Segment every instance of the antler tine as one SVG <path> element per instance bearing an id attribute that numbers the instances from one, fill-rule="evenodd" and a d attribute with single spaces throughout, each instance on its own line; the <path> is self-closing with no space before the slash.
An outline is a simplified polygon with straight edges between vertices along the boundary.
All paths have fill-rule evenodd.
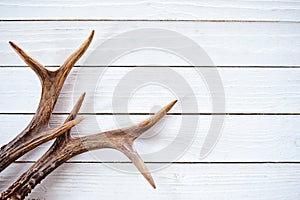
<path id="1" fill-rule="evenodd" d="M 142 133 L 150 128 L 168 112 L 177 101 L 173 101 L 153 116 L 139 124 L 125 129 L 118 129 L 100 133 L 81 137 L 66 137 L 67 133 L 58 137 L 48 151 L 6 191 L 0 196 L 0 200 L 3 200 L 8 198 L 15 199 L 23 199 L 36 185 L 55 169 L 69 159 L 79 154 L 92 150 L 104 148 L 112 148 L 120 151 L 126 155 L 134 164 L 151 185 L 154 189 L 156 187 L 152 177 L 143 161 L 134 148 L 133 144 L 135 139 Z M 72 117 L 76 115 L 84 97 L 84 95 L 82 95 L 75 106 L 73 110 L 67 119 L 68 120 L 72 119 Z M 134 136 L 130 135 L 133 131 Z M 127 131 L 132 131 L 132 132 L 125 132 Z"/>
<path id="2" fill-rule="evenodd" d="M 81 95 L 74 106 L 72 110 L 68 116 L 65 121 L 65 123 L 67 123 L 73 120 L 74 120 L 78 113 L 84 100 L 86 94 L 85 92 L 81 94 Z M 56 138 L 60 140 L 63 138 L 66 139 L 70 139 L 71 137 L 70 130 L 72 129 L 69 129 L 65 134 L 61 135 L 58 137 Z M 79 119 L 81 118 L 83 117 L 79 117 Z"/>
<path id="3" fill-rule="evenodd" d="M 155 190 L 156 187 L 154 181 L 150 173 L 142 159 L 139 155 L 135 149 L 133 145 L 134 140 L 136 139 L 146 131 L 152 127 L 154 125 L 167 114 L 168 111 L 174 106 L 177 101 L 178 100 L 174 100 L 166 106 L 164 107 L 154 115 L 136 125 L 127 128 L 121 129 L 126 135 L 123 136 L 125 136 L 123 140 L 121 145 L 115 142 L 116 146 L 112 147 L 124 153 L 133 163 L 146 179 L 151 185 Z M 107 135 L 108 138 L 114 137 L 113 134 L 111 135 Z"/>
<path id="4" fill-rule="evenodd" d="M 91 42 L 94 35 L 94 31 L 93 29 L 89 36 L 81 45 L 76 51 L 69 56 L 57 71 L 59 73 L 68 74 L 69 72 L 77 61 L 78 61 L 85 52 L 89 46 Z"/>
<path id="5" fill-rule="evenodd" d="M 82 118 L 76 120 L 70 123 L 65 124 L 60 127 L 49 131 L 48 128 L 49 122 L 55 105 L 66 78 L 76 61 L 81 57 L 88 47 L 92 40 L 94 34 L 94 30 L 77 51 L 71 55 L 58 71 L 48 71 L 45 67 L 25 53 L 22 49 L 12 42 L 10 44 L 27 64 L 34 70 L 41 80 L 42 90 L 40 101 L 36 112 L 31 121 L 25 129 L 10 142 L 0 148 L 0 172 L 6 168 L 11 163 L 38 145 L 56 137 L 80 122 Z"/>
<path id="6" fill-rule="evenodd" d="M 149 118 L 143 121 L 138 124 L 137 125 L 122 129 L 123 131 L 127 133 L 135 139 L 137 138 L 147 130 L 153 126 L 155 124 L 162 118 L 166 115 L 169 110 L 174 106 L 177 101 L 178 100 L 174 100 L 157 112 L 156 114 Z"/>
<path id="7" fill-rule="evenodd" d="M 16 138 L 6 145 L 3 145 L 0 149 L 0 172 L 3 170 L 13 162 L 27 152 L 33 149 L 39 145 L 50 140 L 54 139 L 82 121 L 85 117 L 80 117 L 80 118 L 70 121 L 60 126 L 53 129 L 47 131 L 43 131 L 42 134 L 40 134 L 34 137 L 29 138 L 25 137 L 18 137 Z"/>
<path id="8" fill-rule="evenodd" d="M 78 113 L 80 109 L 86 94 L 85 92 L 81 94 L 81 95 L 74 106 L 72 110 L 65 121 L 65 123 L 74 119 Z"/>
<path id="9" fill-rule="evenodd" d="M 11 41 L 9 41 L 9 43 L 12 47 L 23 60 L 29 67 L 33 69 L 40 79 L 42 82 L 45 78 L 46 80 L 47 73 L 47 69 L 41 64 L 36 60 L 31 57 L 23 50 L 14 43 Z"/>
<path id="10" fill-rule="evenodd" d="M 116 149 L 118 150 L 125 154 L 133 163 L 140 172 L 144 177 L 150 184 L 155 190 L 156 188 L 156 186 L 152 176 L 144 162 L 132 144 L 126 144 L 122 147 Z"/>

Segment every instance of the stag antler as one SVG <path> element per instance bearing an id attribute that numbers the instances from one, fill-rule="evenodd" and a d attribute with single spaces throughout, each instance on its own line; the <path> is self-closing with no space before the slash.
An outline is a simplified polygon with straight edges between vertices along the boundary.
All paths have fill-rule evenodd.
<path id="1" fill-rule="evenodd" d="M 72 54 L 58 70 L 54 71 L 50 71 L 29 56 L 14 43 L 10 42 L 11 45 L 28 65 L 34 70 L 41 80 L 42 86 L 42 93 L 39 105 L 35 115 L 25 130 L 21 132 L 18 136 L 9 143 L 0 149 L 0 172 L 15 160 L 27 152 L 40 144 L 56 137 L 56 140 L 46 153 L 23 174 L 19 178 L 19 179 L 4 192 L 0 195 L 0 200 L 9 199 L 24 199 L 26 195 L 48 175 L 59 166 L 71 158 L 79 154 L 92 150 L 104 148 L 112 148 L 122 152 L 130 159 L 151 185 L 155 188 L 155 183 L 145 164 L 133 146 L 134 141 L 144 132 L 150 128 L 162 118 L 173 106 L 177 100 L 170 103 L 153 116 L 136 125 L 122 129 L 118 129 L 82 137 L 72 137 L 69 130 L 83 119 L 81 118 L 74 120 L 82 104 L 85 94 L 81 95 L 70 114 L 63 125 L 54 129 L 48 131 L 48 126 L 52 112 L 64 82 L 71 69 L 77 60 L 81 57 L 88 47 L 94 35 L 94 30 L 79 49 Z"/>
<path id="2" fill-rule="evenodd" d="M 27 64 L 33 69 L 40 79 L 42 87 L 42 92 L 39 104 L 36 112 L 28 126 L 17 136 L 12 141 L 0 148 L 0 172 L 3 170 L 14 161 L 26 153 L 40 144 L 50 140 L 60 135 L 79 123 L 82 119 L 73 120 L 68 122 L 61 126 L 51 130 L 49 130 L 48 125 L 55 105 L 65 80 L 73 66 L 80 58 L 84 53 L 90 44 L 94 34 L 93 30 L 87 39 L 63 64 L 60 68 L 55 71 L 47 70 L 44 66 L 24 52 L 24 51 L 11 41 L 9 43 L 25 62 Z"/>
<path id="3" fill-rule="evenodd" d="M 24 199 L 27 194 L 48 175 L 59 166 L 71 158 L 79 154 L 92 150 L 104 148 L 112 148 L 122 152 L 130 159 L 142 174 L 152 186 L 154 188 L 156 187 L 152 177 L 143 161 L 133 146 L 134 141 L 144 132 L 150 128 L 164 116 L 173 106 L 177 101 L 177 100 L 170 103 L 153 116 L 136 125 L 122 129 L 118 129 L 82 137 L 77 137 L 75 138 L 70 135 L 70 131 L 56 138 L 54 143 L 45 154 L 22 175 L 14 184 L 10 186 L 8 190 L 2 193 L 0 197 L 1 200 L 8 199 Z M 75 118 L 83 101 L 85 93 L 79 99 L 66 121 L 67 122 Z"/>

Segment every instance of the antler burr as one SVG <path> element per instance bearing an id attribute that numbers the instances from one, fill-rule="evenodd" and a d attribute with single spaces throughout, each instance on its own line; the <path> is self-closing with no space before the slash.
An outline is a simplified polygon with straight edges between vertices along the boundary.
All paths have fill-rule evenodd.
<path id="1" fill-rule="evenodd" d="M 69 121 L 61 126 L 51 130 L 48 127 L 49 122 L 55 105 L 65 80 L 73 66 L 77 62 L 87 49 L 91 42 L 94 34 L 93 30 L 84 43 L 62 64 L 60 68 L 55 71 L 51 71 L 47 69 L 41 64 L 26 53 L 22 49 L 12 42 L 9 42 L 12 47 L 19 55 L 33 70 L 38 76 L 41 82 L 42 90 L 40 101 L 36 112 L 31 121 L 25 129 L 9 143 L 0 148 L 0 172 L 4 170 L 9 165 L 14 161 L 26 153 L 42 143 L 43 143 L 57 137 L 71 128 L 82 120 L 81 118 L 75 120 Z"/>

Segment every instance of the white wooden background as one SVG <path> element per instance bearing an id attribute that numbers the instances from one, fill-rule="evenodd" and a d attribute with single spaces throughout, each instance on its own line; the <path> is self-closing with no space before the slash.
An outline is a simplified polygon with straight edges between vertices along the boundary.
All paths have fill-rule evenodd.
<path id="1" fill-rule="evenodd" d="M 8 41 L 14 41 L 42 63 L 51 67 L 59 65 L 86 37 L 93 28 L 97 32 L 93 41 L 103 41 L 119 33 L 140 28 L 163 28 L 175 31 L 192 39 L 204 49 L 217 66 L 224 85 L 226 101 L 226 113 L 217 113 L 226 116 L 222 134 L 213 152 L 203 160 L 199 158 L 200 150 L 212 116 L 211 101 L 203 83 L 197 78 L 193 69 L 180 59 L 166 54 L 149 51 L 136 52 L 118 60 L 109 70 L 96 96 L 97 105 L 90 111 L 87 100 L 81 111 L 88 118 L 78 126 L 79 130 L 89 133 L 98 132 L 89 118 L 94 117 L 101 121 L 103 130 L 116 128 L 112 113 L 111 101 L 114 88 L 124 73 L 136 66 L 151 65 L 170 66 L 185 78 L 195 90 L 200 112 L 183 113 L 191 119 L 198 117 L 200 123 L 192 144 L 180 159 L 174 161 L 164 157 L 146 157 L 145 160 L 150 169 L 162 168 L 152 173 L 158 188 L 154 191 L 139 173 L 126 173 L 111 168 L 135 170 L 125 157 L 107 150 L 101 150 L 96 153 L 103 159 L 98 161 L 89 153 L 76 157 L 58 169 L 39 185 L 27 199 L 112 199 L 182 199 L 300 199 L 300 193 L 300 7 L 300 0 L 259 0 L 197 1 L 163 0 L 157 1 L 119 0 L 81 0 L 75 1 L 61 0 L 29 1 L 15 0 L 0 0 L 0 144 L 5 144 L 27 125 L 36 109 L 41 89 L 37 77 L 19 58 L 9 46 Z M 139 153 L 156 152 L 173 140 L 180 127 L 181 112 L 179 103 L 166 118 L 160 135 L 138 140 L 136 144 Z M 129 107 L 130 117 L 136 121 L 144 119 L 152 106 L 158 104 L 164 105 L 175 98 L 170 94 L 149 87 L 147 91 L 139 93 L 132 97 L 133 102 Z M 30 152 L 0 174 L 0 191 L 4 190 L 41 155 L 52 142 L 49 142 Z M 57 104 L 51 125 L 60 124 L 73 104 L 73 86 L 77 75 L 81 73 L 79 66 L 83 65 L 84 57 L 78 63 L 67 80 Z M 85 66 L 87 80 L 98 68 Z M 97 47 L 92 44 L 86 55 Z M 117 113 L 124 115 L 124 110 L 116 108 Z"/>

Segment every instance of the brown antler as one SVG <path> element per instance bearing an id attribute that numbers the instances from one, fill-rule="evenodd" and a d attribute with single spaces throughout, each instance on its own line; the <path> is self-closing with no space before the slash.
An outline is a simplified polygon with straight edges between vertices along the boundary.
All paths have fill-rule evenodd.
<path id="1" fill-rule="evenodd" d="M 123 152 L 134 164 L 152 186 L 155 189 L 155 183 L 145 164 L 133 146 L 134 141 L 144 132 L 150 128 L 164 116 L 172 107 L 177 101 L 173 101 L 153 116 L 136 125 L 127 128 L 114 130 L 96 134 L 82 137 L 75 138 L 71 136 L 69 131 L 66 133 L 57 137 L 54 143 L 45 154 L 22 175 L 7 191 L 3 192 L 0 198 L 1 200 L 8 199 L 24 199 L 26 195 L 50 173 L 67 160 L 79 154 L 92 150 L 104 148 L 112 148 Z M 76 105 L 67 119 L 66 122 L 71 120 L 76 116 L 84 98 L 84 93 L 78 101 Z"/>
<path id="2" fill-rule="evenodd" d="M 76 61 L 79 60 L 86 50 L 91 42 L 94 34 L 93 30 L 87 39 L 63 64 L 60 68 L 55 71 L 49 71 L 41 64 L 27 54 L 13 42 L 9 42 L 10 44 L 25 62 L 27 64 L 33 69 L 40 79 L 42 87 L 42 92 L 39 104 L 36 112 L 33 118 L 27 127 L 9 143 L 1 147 L 0 152 L 0 172 L 3 170 L 14 161 L 26 153 L 40 144 L 50 140 L 60 135 L 79 123 L 82 119 L 70 121 L 59 127 L 51 130 L 49 130 L 48 125 L 55 105 L 65 80 Z"/>

